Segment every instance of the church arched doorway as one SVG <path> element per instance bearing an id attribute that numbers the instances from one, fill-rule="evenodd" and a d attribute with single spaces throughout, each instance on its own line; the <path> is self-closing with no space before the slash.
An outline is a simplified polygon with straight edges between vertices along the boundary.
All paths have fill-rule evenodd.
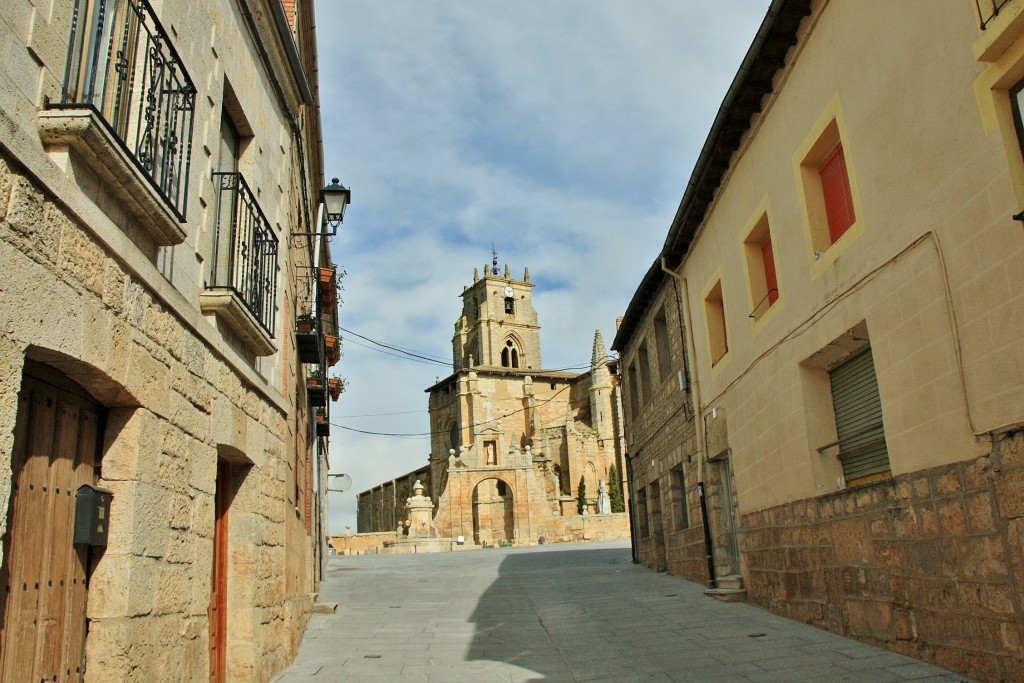
<path id="1" fill-rule="evenodd" d="M 479 545 L 499 545 L 514 539 L 515 518 L 513 494 L 510 486 L 502 480 L 495 478 L 482 480 L 473 490 L 473 530 L 475 543 Z"/>

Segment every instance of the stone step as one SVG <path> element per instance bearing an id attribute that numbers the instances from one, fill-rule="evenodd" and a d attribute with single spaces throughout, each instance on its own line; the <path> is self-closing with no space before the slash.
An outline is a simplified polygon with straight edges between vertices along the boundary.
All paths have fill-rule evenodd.
<path id="1" fill-rule="evenodd" d="M 743 575 L 739 574 L 734 574 L 718 577 L 717 580 L 717 587 L 724 589 L 744 589 Z"/>
<path id="2" fill-rule="evenodd" d="M 723 602 L 745 602 L 746 589 L 717 588 L 704 590 L 704 594 Z"/>

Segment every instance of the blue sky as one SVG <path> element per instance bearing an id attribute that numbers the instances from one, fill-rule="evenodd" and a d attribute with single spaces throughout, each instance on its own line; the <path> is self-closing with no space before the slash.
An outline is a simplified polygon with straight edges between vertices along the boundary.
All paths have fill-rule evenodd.
<path id="1" fill-rule="evenodd" d="M 461 312 L 461 291 L 491 259 L 491 245 L 517 278 L 529 267 L 542 334 L 543 366 L 558 368 L 589 363 L 594 330 L 600 329 L 607 343 L 641 278 L 658 253 L 715 114 L 769 4 L 768 0 L 734 0 L 726 5 L 695 0 L 523 0 L 320 0 L 316 6 L 326 173 L 352 188 L 353 202 L 332 248 L 334 260 L 347 269 L 340 325 L 362 336 L 450 360 L 453 326 Z M 348 474 L 354 480 L 350 492 L 329 494 L 331 534 L 355 525 L 355 493 L 427 464 L 430 442 L 426 437 L 364 435 L 351 429 L 390 434 L 421 434 L 428 431 L 426 388 L 452 368 L 386 356 L 363 340 L 344 333 L 344 356 L 334 372 L 347 378 L 350 387 L 332 407 L 331 472 Z"/>

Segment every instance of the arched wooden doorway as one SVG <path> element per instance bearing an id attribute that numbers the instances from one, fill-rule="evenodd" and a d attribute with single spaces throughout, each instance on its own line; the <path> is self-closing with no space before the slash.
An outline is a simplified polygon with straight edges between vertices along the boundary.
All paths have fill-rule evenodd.
<path id="1" fill-rule="evenodd" d="M 514 499 L 511 487 L 503 479 L 489 478 L 479 482 L 473 490 L 473 530 L 475 544 L 500 545 L 504 542 L 513 540 L 515 525 Z"/>
<path id="2" fill-rule="evenodd" d="M 0 681 L 81 680 L 84 673 L 87 585 L 91 561 L 89 546 L 73 544 L 76 492 L 84 484 L 95 485 L 98 481 L 105 410 L 78 385 L 47 366 L 26 361 L 19 402 L 12 457 L 12 488 L 3 540 L 4 555 L 0 575 Z"/>

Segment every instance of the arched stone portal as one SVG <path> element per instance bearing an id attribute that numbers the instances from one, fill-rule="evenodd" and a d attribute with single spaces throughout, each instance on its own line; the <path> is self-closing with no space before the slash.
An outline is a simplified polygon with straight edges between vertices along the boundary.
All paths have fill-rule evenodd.
<path id="1" fill-rule="evenodd" d="M 473 488 L 473 531 L 475 544 L 499 545 L 503 542 L 513 540 L 515 536 L 515 518 L 514 499 L 512 489 L 504 480 L 496 478 L 488 478 L 481 481 Z"/>

